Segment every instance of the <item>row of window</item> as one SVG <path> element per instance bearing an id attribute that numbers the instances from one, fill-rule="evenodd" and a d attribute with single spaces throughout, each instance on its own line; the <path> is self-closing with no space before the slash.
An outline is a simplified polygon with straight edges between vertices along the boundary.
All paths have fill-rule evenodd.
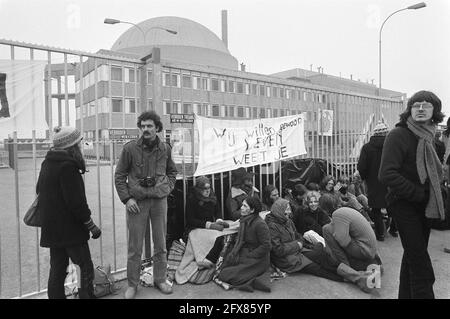
<path id="1" fill-rule="evenodd" d="M 252 83 L 248 83 L 230 80 L 226 80 L 215 78 L 208 78 L 196 76 L 192 76 L 183 74 L 163 73 L 163 86 L 170 87 L 188 88 L 190 89 L 223 92 L 251 95 L 281 98 L 292 99 L 322 103 L 326 103 L 326 94 L 290 89 L 268 85 Z"/>
<path id="2" fill-rule="evenodd" d="M 202 103 L 187 103 L 164 101 L 164 107 L 163 114 L 167 115 L 170 114 L 190 114 L 194 113 L 203 116 L 239 118 L 265 118 L 278 117 L 297 114 L 299 114 L 303 111 L 297 110 L 281 109 L 273 108 L 255 107 L 241 106 L 225 105 Z"/>
<path id="3" fill-rule="evenodd" d="M 124 112 L 129 114 L 133 114 L 137 113 L 137 104 L 139 103 L 139 99 L 129 99 L 127 98 L 123 100 L 120 98 L 112 98 L 111 101 L 112 109 L 111 109 L 113 113 L 122 113 Z M 108 102 L 108 98 L 104 97 L 97 100 L 98 102 L 98 113 L 109 113 L 110 111 Z M 83 117 L 95 115 L 95 102 L 91 102 L 87 104 L 84 104 L 82 108 L 83 112 Z M 76 119 L 80 119 L 80 107 L 76 107 Z M 151 109 L 153 108 L 152 100 L 148 100 L 148 108 Z M 124 106 L 124 101 L 125 103 L 125 109 Z"/>

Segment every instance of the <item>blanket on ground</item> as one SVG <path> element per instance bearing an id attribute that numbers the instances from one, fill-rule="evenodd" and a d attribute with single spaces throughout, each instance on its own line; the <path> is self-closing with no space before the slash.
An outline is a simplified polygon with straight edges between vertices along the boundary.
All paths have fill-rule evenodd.
<path id="1" fill-rule="evenodd" d="M 209 229 L 195 229 L 190 232 L 183 257 L 179 265 L 176 270 L 175 275 L 176 282 L 179 284 L 184 284 L 194 277 L 199 278 L 198 280 L 194 280 L 194 283 L 205 283 L 212 279 L 214 272 L 214 268 L 211 270 L 207 270 L 210 276 L 195 276 L 200 271 L 196 261 L 203 261 L 214 245 L 216 238 L 226 235 L 232 234 L 237 232 L 237 227 L 231 227 L 220 231 Z"/>

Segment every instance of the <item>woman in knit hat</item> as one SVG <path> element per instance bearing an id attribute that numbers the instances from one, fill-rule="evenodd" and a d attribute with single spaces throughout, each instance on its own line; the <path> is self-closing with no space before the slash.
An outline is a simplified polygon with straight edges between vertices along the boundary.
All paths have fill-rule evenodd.
<path id="1" fill-rule="evenodd" d="M 271 241 L 271 261 L 276 267 L 285 272 L 290 273 L 302 272 L 340 282 L 346 280 L 356 284 L 365 292 L 370 292 L 371 290 L 367 285 L 368 274 L 364 272 L 359 272 L 355 270 L 348 265 L 339 263 L 326 252 L 323 245 L 319 243 L 313 246 L 312 250 L 304 248 L 304 239 L 296 230 L 293 222 L 291 218 L 292 214 L 288 200 L 280 198 L 272 206 L 272 212 L 265 218 L 270 231 Z"/>
<path id="2" fill-rule="evenodd" d="M 241 213 L 239 229 L 234 247 L 225 259 L 223 268 L 218 277 L 218 279 L 229 284 L 233 287 L 242 290 L 251 292 L 255 289 L 270 292 L 270 280 L 268 272 L 270 265 L 270 233 L 267 225 L 259 215 L 262 208 L 259 198 L 255 196 L 251 196 L 244 199 L 241 209 Z"/>
<path id="3" fill-rule="evenodd" d="M 67 275 L 66 270 L 70 258 L 72 262 L 80 267 L 80 287 L 78 291 L 81 299 L 95 298 L 93 289 L 94 269 L 88 244 L 89 232 L 92 233 L 92 238 L 96 239 L 101 235 L 101 231 L 94 223 L 91 218 L 91 212 L 87 203 L 82 175 L 86 172 L 86 165 L 81 152 L 80 145 L 82 138 L 80 131 L 72 127 L 58 127 L 54 129 L 53 146 L 48 152 L 42 164 L 36 190 L 39 195 L 39 205 L 42 221 L 40 246 L 50 248 L 50 271 L 48 283 L 48 299 L 66 299 L 64 284 Z"/>

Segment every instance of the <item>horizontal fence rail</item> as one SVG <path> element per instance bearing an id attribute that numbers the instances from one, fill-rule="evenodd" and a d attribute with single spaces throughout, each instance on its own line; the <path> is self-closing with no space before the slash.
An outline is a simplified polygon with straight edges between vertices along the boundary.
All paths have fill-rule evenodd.
<path id="1" fill-rule="evenodd" d="M 0 298 L 23 298 L 32 297 L 46 292 L 49 269 L 49 250 L 39 247 L 40 229 L 24 226 L 22 219 L 28 207 L 36 197 L 35 188 L 41 165 L 51 145 L 53 126 L 64 125 L 78 126 L 83 135 L 83 152 L 87 162 L 88 170 L 84 177 L 88 202 L 95 222 L 102 230 L 101 240 L 89 241 L 93 261 L 95 265 L 111 265 L 113 273 L 119 278 L 124 278 L 127 259 L 127 236 L 125 207 L 118 197 L 114 184 L 114 171 L 124 144 L 137 135 L 136 120 L 141 110 L 154 109 L 160 114 L 164 114 L 163 103 L 153 96 L 153 100 L 148 99 L 146 86 L 162 85 L 163 73 L 160 65 L 147 64 L 138 59 L 55 48 L 0 39 L 0 59 L 11 61 L 46 61 L 46 67 L 40 85 L 44 92 L 42 107 L 33 102 L 30 107 L 34 119 L 42 112 L 50 128 L 43 133 L 31 126 L 10 132 L 9 137 L 0 141 L 0 210 L 2 221 L 0 225 Z M 296 159 L 325 160 L 325 173 L 338 178 L 344 175 L 351 176 L 355 173 L 360 148 L 371 136 L 371 130 L 378 121 L 383 120 L 392 128 L 403 108 L 403 102 L 377 98 L 370 99 L 323 89 L 314 93 L 326 95 L 326 104 L 312 101 L 295 110 L 291 108 L 291 114 L 304 113 L 306 118 L 305 125 L 305 143 L 307 154 Z M 171 127 L 161 134 L 160 138 L 171 142 L 173 155 L 179 173 L 176 188 L 169 198 L 169 214 L 176 214 L 175 225 L 170 225 L 169 239 L 179 235 L 184 225 L 186 195 L 194 184 L 193 174 L 198 160 L 198 135 L 192 127 L 187 128 L 181 125 Z M 283 193 L 288 172 L 283 169 L 286 161 L 248 167 L 248 171 L 255 172 L 254 184 L 261 192 L 266 185 L 273 184 Z M 222 215 L 225 210 L 225 201 L 231 189 L 230 171 L 207 175 L 212 181 L 212 188 L 219 199 Z M 321 115 L 324 110 L 333 111 L 331 136 L 323 135 L 319 128 Z M 147 240 L 143 258 L 151 258 L 151 242 Z M 124 129 L 129 130 L 121 136 L 113 136 L 109 129 Z M 67 281 L 68 293 L 73 282 L 73 278 Z M 169 103 L 173 105 L 175 99 L 170 96 Z M 195 73 L 191 70 L 184 70 L 191 75 Z M 149 230 L 145 238 L 151 238 Z M 172 69 L 168 74 L 176 73 Z"/>

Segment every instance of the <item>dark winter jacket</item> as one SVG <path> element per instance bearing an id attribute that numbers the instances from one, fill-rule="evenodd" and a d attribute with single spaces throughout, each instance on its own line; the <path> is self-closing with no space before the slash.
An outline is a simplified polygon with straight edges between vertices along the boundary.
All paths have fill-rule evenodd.
<path id="1" fill-rule="evenodd" d="M 269 227 L 272 247 L 270 257 L 273 264 L 281 270 L 290 273 L 296 272 L 301 270 L 312 262 L 307 257 L 302 254 L 302 250 L 297 242 L 303 242 L 303 237 L 297 232 L 293 222 L 291 219 L 272 211 L 271 213 L 267 215 L 265 220 Z"/>
<path id="2" fill-rule="evenodd" d="M 219 279 L 236 287 L 251 286 L 251 283 L 258 277 L 267 272 L 270 266 L 270 251 L 271 247 L 270 238 L 270 233 L 267 224 L 257 214 L 249 223 L 245 229 L 245 233 L 243 239 L 243 243 L 238 253 L 238 264 L 230 263 L 228 259 L 225 259 L 223 268 L 218 277 Z"/>
<path id="3" fill-rule="evenodd" d="M 233 186 L 231 189 L 225 202 L 226 210 L 225 215 L 225 219 L 234 221 L 240 218 L 240 213 L 241 213 L 240 209 L 244 200 L 249 196 L 258 196 L 259 191 L 254 186 L 249 195 L 245 191 L 238 187 Z"/>
<path id="4" fill-rule="evenodd" d="M 64 150 L 50 150 L 42 164 L 40 173 L 36 188 L 36 191 L 39 195 L 39 209 L 41 213 L 42 221 L 40 245 L 43 247 L 50 247 L 54 248 L 71 246 L 86 243 L 89 238 L 89 233 L 83 222 L 89 221 L 91 213 L 86 200 L 84 182 L 79 171 L 78 163 Z"/>
<path id="5" fill-rule="evenodd" d="M 187 198 L 186 207 L 186 233 L 189 233 L 190 230 L 197 228 L 205 228 L 207 222 L 214 222 L 219 216 L 219 211 L 218 204 L 217 200 L 211 191 L 211 196 L 208 198 L 202 199 L 196 192 L 194 188 Z"/>
<path id="6" fill-rule="evenodd" d="M 331 222 L 331 220 L 327 213 L 318 207 L 316 211 L 312 211 L 308 206 L 307 208 L 301 209 L 297 212 L 296 216 L 296 220 L 294 220 L 294 223 L 298 232 L 303 235 L 306 231 L 313 230 L 322 237 L 322 227 L 327 224 Z"/>
<path id="7" fill-rule="evenodd" d="M 384 142 L 386 137 L 384 136 L 372 136 L 369 142 L 362 147 L 357 166 L 357 168 L 362 179 L 365 180 L 368 188 L 368 202 L 370 207 L 375 208 L 386 208 L 386 202 L 385 198 L 387 193 L 387 187 L 378 180 L 378 174 L 380 166 Z"/>
<path id="8" fill-rule="evenodd" d="M 388 206 L 399 200 L 404 200 L 424 205 L 428 202 L 429 194 L 429 189 L 428 180 L 423 184 L 421 184 L 418 175 L 416 161 L 416 153 L 418 142 L 418 138 L 407 128 L 406 124 L 400 122 L 396 126 L 387 136 L 383 148 L 379 173 L 378 177 L 381 183 L 388 187 L 388 192 L 386 197 L 386 201 Z"/>
<path id="9" fill-rule="evenodd" d="M 142 137 L 137 140 L 130 141 L 124 145 L 115 173 L 115 186 L 120 199 L 125 204 L 131 197 L 138 201 L 148 198 L 163 198 L 168 196 L 173 189 L 176 181 L 177 170 L 171 156 L 171 149 L 168 144 L 160 141 L 157 136 L 158 142 L 156 146 L 151 149 L 143 143 Z M 144 187 L 139 184 L 139 180 L 147 176 L 155 178 L 157 183 L 154 186 Z"/>

